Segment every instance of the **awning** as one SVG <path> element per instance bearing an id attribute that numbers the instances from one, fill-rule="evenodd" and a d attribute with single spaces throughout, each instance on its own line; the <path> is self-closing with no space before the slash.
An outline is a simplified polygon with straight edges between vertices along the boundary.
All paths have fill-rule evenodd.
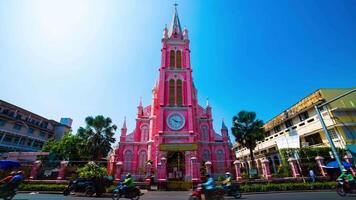
<path id="1" fill-rule="evenodd" d="M 339 168 L 339 165 L 337 161 L 334 161 L 327 163 L 328 164 L 324 167 L 329 168 Z M 342 166 L 343 164 L 344 168 L 349 169 L 352 165 L 350 163 L 343 161 L 342 162 Z"/>

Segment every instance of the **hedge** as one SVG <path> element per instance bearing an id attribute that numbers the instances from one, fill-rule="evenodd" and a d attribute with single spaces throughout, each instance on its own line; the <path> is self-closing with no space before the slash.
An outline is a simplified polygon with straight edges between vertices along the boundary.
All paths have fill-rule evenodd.
<path id="1" fill-rule="evenodd" d="M 24 191 L 63 191 L 67 186 L 67 184 L 44 184 L 28 183 L 24 183 L 19 186 L 19 190 Z"/>
<path id="2" fill-rule="evenodd" d="M 284 183 L 250 184 L 241 184 L 241 191 L 244 192 L 259 192 L 280 191 L 284 191 L 305 190 L 317 190 L 336 189 L 338 183 L 334 182 L 325 182 L 307 183 L 303 183 L 297 182 L 299 183 Z M 20 185 L 19 190 L 26 191 L 62 191 L 68 186 L 65 184 L 38 184 L 30 183 L 32 184 L 24 183 Z M 115 187 L 116 186 L 112 186 L 106 190 L 109 192 L 113 192 L 112 191 Z M 187 187 L 192 186 L 188 182 Z"/>
<path id="3" fill-rule="evenodd" d="M 242 184 L 241 187 L 241 191 L 244 192 L 259 192 L 280 191 L 287 191 L 292 190 L 290 191 L 297 190 L 319 190 L 332 189 L 336 189 L 338 183 L 334 182 L 317 182 L 315 183 L 279 183 L 255 184 Z"/>

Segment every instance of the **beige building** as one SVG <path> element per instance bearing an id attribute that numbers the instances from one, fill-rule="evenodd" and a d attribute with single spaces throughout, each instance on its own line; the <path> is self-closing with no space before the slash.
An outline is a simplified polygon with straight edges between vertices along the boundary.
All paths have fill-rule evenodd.
<path id="1" fill-rule="evenodd" d="M 258 144 L 254 151 L 258 167 L 261 167 L 261 158 L 267 158 L 271 163 L 273 171 L 276 172 L 277 168 L 281 161 L 278 153 L 278 149 L 289 148 L 314 147 L 328 147 L 329 145 L 324 133 L 318 116 L 314 107 L 315 106 L 327 101 L 354 88 L 348 89 L 320 89 L 309 95 L 298 102 L 266 123 L 264 126 L 266 133 L 265 139 L 256 143 Z M 336 147 L 342 148 L 346 148 L 355 155 L 356 151 L 356 91 L 337 101 L 321 108 L 321 113 Z M 249 158 L 249 150 L 245 148 L 240 148 L 236 146 L 236 157 L 242 162 L 244 167 L 248 167 L 250 163 Z"/>
<path id="2" fill-rule="evenodd" d="M 61 139 L 66 132 L 71 129 L 72 119 L 68 118 L 62 118 L 60 122 L 57 122 L 43 117 L 24 109 L 4 101 L 0 100 L 0 154 L 6 152 L 15 151 L 19 151 L 32 152 L 39 151 L 47 140 L 54 139 Z"/>

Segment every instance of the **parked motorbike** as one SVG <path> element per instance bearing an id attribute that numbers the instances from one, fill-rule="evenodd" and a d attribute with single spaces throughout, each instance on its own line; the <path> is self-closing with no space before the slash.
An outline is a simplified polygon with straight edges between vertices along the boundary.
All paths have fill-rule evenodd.
<path id="1" fill-rule="evenodd" d="M 233 197 L 236 199 L 242 198 L 241 197 L 240 186 L 237 184 L 232 184 L 230 188 L 225 190 L 223 191 L 225 191 L 224 195 L 226 196 Z"/>
<path id="2" fill-rule="evenodd" d="M 337 180 L 338 184 L 337 189 L 337 193 L 341 196 L 346 196 L 348 194 L 356 194 L 356 184 L 353 184 L 353 185 L 351 188 L 348 182 L 343 179 L 339 179 Z"/>
<path id="3" fill-rule="evenodd" d="M 203 185 L 199 184 L 198 183 L 198 187 L 192 193 L 189 198 L 189 200 L 201 200 L 203 199 L 204 191 Z M 219 187 L 218 187 L 212 191 L 211 198 L 215 200 L 223 200 L 224 198 L 224 192 L 223 188 Z M 205 198 L 206 200 L 206 197 Z"/>
<path id="4" fill-rule="evenodd" d="M 119 200 L 121 198 L 125 198 L 133 200 L 139 200 L 143 193 L 141 193 L 140 189 L 136 187 L 127 189 L 128 190 L 124 192 L 123 190 L 123 186 L 125 186 L 121 183 L 123 182 L 119 182 L 119 184 L 117 188 L 113 191 L 113 194 L 112 199 L 115 200 Z"/>

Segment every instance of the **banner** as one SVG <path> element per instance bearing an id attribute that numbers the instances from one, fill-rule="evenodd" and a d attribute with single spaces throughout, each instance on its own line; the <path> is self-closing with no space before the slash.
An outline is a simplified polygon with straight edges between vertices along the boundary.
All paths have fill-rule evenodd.
<path id="1" fill-rule="evenodd" d="M 295 133 L 296 134 L 290 135 L 291 134 L 280 136 L 282 137 L 277 138 L 276 142 L 277 144 L 278 149 L 295 148 L 300 148 L 300 139 L 299 135 Z"/>

